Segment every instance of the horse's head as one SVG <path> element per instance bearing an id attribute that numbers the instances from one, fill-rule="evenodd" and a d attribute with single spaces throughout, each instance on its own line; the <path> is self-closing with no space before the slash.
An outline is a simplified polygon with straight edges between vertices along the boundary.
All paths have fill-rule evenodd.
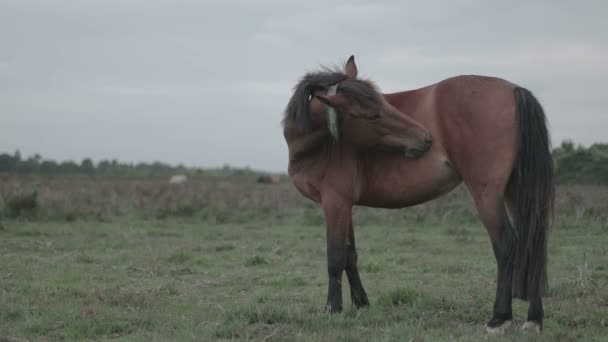
<path id="1" fill-rule="evenodd" d="M 309 105 L 312 123 L 327 125 L 334 138 L 362 148 L 379 147 L 403 151 L 406 157 L 415 159 L 421 157 L 429 148 L 431 144 L 431 136 L 428 130 L 407 115 L 388 103 L 372 82 L 357 78 L 357 68 L 352 55 L 347 62 L 344 70 L 345 76 L 342 81 L 331 86 L 318 88 L 311 91 Z"/>

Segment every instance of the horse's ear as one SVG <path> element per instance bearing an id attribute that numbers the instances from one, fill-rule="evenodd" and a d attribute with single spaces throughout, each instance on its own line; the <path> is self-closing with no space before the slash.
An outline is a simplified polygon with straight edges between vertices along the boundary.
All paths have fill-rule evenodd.
<path id="1" fill-rule="evenodd" d="M 356 79 L 357 77 L 358 72 L 357 67 L 355 63 L 355 60 L 354 55 L 351 55 L 347 62 L 345 66 L 345 72 L 347 76 L 348 79 Z"/>

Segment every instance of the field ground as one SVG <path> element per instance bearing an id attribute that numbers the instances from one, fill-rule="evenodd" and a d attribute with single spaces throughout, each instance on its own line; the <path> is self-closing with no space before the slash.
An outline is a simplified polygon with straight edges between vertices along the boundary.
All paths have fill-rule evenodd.
<path id="1" fill-rule="evenodd" d="M 348 288 L 344 287 L 345 313 L 331 316 L 323 312 L 326 290 L 324 229 L 320 225 L 264 223 L 260 220 L 236 224 L 207 224 L 185 219 L 151 220 L 126 217 L 108 222 L 31 222 L 19 220 L 4 220 L 0 231 L 0 340 L 55 340 L 106 339 L 158 341 L 175 340 L 374 340 L 423 341 L 446 340 L 502 340 L 485 334 L 483 326 L 490 315 L 495 288 L 495 264 L 489 241 L 483 228 L 475 221 L 454 224 L 424 221 L 394 225 L 363 224 L 356 227 L 362 278 L 370 297 L 371 307 L 358 311 L 351 308 Z M 517 300 L 514 305 L 515 325 L 504 335 L 509 340 L 600 340 L 608 335 L 608 225 L 604 222 L 571 218 L 557 223 L 550 240 L 550 297 L 545 300 L 546 320 L 544 334 L 540 335 L 518 331 L 528 306 Z"/>
<path id="2" fill-rule="evenodd" d="M 487 234 L 479 222 L 463 187 L 436 201 L 403 210 L 356 209 L 354 214 L 361 275 L 372 305 L 358 312 L 351 307 L 348 288 L 344 287 L 345 313 L 330 316 L 324 312 L 327 283 L 323 219 L 317 206 L 301 197 L 288 181 L 277 185 L 262 185 L 247 177 L 201 177 L 181 186 L 168 186 L 165 179 L 117 179 L 93 177 L 7 177 L 0 180 L 0 341 L 43 340 L 100 340 L 115 339 L 129 341 L 206 340 L 384 340 L 388 341 L 495 340 L 505 339 L 486 335 L 483 326 L 490 317 L 494 297 L 496 267 Z M 550 295 L 545 299 L 546 319 L 543 335 L 519 332 L 528 305 L 515 301 L 515 325 L 505 334 L 506 340 L 557 341 L 606 339 L 608 335 L 608 187 L 580 186 L 560 186 L 557 192 L 556 224 L 550 237 Z"/>

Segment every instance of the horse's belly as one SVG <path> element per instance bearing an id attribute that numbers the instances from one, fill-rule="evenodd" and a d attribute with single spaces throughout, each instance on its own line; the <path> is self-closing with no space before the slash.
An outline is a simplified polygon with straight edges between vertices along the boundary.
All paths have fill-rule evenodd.
<path id="1" fill-rule="evenodd" d="M 433 152 L 419 160 L 411 160 L 405 159 L 389 161 L 383 168 L 375 168 L 367 180 L 367 187 L 357 204 L 366 206 L 388 208 L 399 208 L 406 207 L 429 201 L 442 195 L 455 188 L 461 181 L 461 177 L 453 168 L 443 154 Z"/>

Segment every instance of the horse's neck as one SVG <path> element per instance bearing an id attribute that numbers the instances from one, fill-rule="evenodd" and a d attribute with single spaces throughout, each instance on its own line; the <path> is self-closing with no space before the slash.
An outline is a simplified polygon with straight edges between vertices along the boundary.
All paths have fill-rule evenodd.
<path id="1" fill-rule="evenodd" d="M 355 148 L 347 144 L 333 141 L 327 127 L 320 127 L 309 133 L 300 133 L 292 127 L 285 127 L 284 134 L 289 148 L 289 173 L 292 177 L 297 174 L 300 180 L 315 188 L 317 192 L 321 193 L 328 187 L 345 194 L 353 191 L 357 193 L 360 188 L 357 184 L 361 177 L 362 170 L 360 166 L 359 154 Z M 331 183 L 330 185 L 322 183 Z"/>

